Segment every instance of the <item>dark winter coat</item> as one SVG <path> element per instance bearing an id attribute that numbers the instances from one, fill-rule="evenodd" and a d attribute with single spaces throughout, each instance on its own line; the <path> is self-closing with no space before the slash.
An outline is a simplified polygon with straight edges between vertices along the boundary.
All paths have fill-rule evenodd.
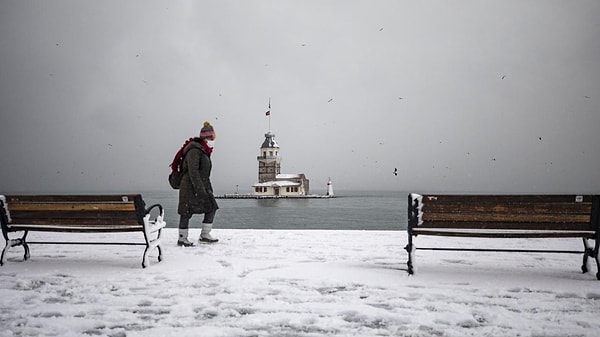
<path id="1" fill-rule="evenodd" d="M 198 140 L 189 143 L 184 149 L 184 154 L 183 169 L 185 173 L 182 178 L 179 193 L 179 197 L 178 214 L 200 214 L 209 212 L 218 209 L 217 203 L 214 197 L 210 177 L 212 166 L 210 155 L 205 152 Z"/>

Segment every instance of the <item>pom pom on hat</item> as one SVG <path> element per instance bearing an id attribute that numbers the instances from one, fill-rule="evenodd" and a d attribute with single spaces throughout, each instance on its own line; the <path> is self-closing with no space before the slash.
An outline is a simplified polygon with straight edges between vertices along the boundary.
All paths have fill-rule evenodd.
<path id="1" fill-rule="evenodd" d="M 216 137 L 216 133 L 215 133 L 212 125 L 207 121 L 205 121 L 202 128 L 200 132 L 200 138 L 203 139 L 209 139 L 214 140 Z"/>

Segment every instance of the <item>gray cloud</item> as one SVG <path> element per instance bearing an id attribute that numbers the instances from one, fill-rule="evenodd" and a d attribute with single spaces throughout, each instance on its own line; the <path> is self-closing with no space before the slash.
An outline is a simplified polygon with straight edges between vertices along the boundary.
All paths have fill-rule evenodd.
<path id="1" fill-rule="evenodd" d="M 328 176 L 338 189 L 374 189 L 511 192 L 597 192 L 600 185 L 600 136 L 596 129 L 600 123 L 600 45 L 599 4 L 593 0 L 567 4 L 558 1 L 446 2 L 377 1 L 178 1 L 102 1 L 0 1 L 0 155 L 1 191 L 62 192 L 167 189 L 168 164 L 183 141 L 197 134 L 204 120 L 211 120 L 217 131 L 213 178 L 218 194 L 249 188 L 257 179 L 257 154 L 269 121 L 264 115 L 269 97 L 272 102 L 271 127 L 282 149 L 284 173 L 306 173 L 314 192 L 324 191 Z M 391 174 L 396 166 L 400 175 Z"/>

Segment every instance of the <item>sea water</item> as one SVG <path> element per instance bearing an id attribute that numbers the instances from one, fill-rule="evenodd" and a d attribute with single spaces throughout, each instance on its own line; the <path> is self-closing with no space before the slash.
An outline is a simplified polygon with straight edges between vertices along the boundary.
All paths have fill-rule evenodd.
<path id="1" fill-rule="evenodd" d="M 243 229 L 322 229 L 345 230 L 405 230 L 407 226 L 407 193 L 387 191 L 336 191 L 336 198 L 291 198 L 269 199 L 217 199 L 219 207 L 214 223 L 214 228 Z M 143 196 L 147 206 L 157 203 L 161 204 L 165 211 L 165 219 L 167 226 L 174 228 L 178 226 L 179 217 L 177 213 L 178 191 L 174 190 L 155 192 L 145 192 Z M 190 227 L 199 227 L 202 220 L 202 215 L 195 215 L 190 222 Z"/>

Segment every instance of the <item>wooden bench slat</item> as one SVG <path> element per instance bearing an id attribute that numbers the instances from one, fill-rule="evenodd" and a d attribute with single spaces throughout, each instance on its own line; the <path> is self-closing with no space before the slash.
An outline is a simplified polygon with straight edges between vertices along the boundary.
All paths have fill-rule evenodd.
<path id="1" fill-rule="evenodd" d="M 137 198 L 141 198 L 141 194 L 115 194 L 111 195 L 10 195 L 6 196 L 8 204 L 20 202 L 123 202 L 124 197 L 130 202 L 134 201 Z"/>
<path id="2" fill-rule="evenodd" d="M 578 203 L 583 204 L 588 203 L 592 203 L 593 195 L 487 195 L 469 194 L 463 195 L 441 194 L 423 194 L 423 203 L 429 202 L 434 203 L 439 203 L 460 202 L 466 204 L 486 204 L 490 203 L 503 204 L 532 203 Z"/>
<path id="3" fill-rule="evenodd" d="M 506 221 L 521 222 L 525 223 L 546 222 L 564 223 L 569 222 L 590 222 L 590 214 L 576 215 L 553 214 L 535 213 L 524 214 L 512 213 L 458 213 L 432 213 L 425 211 L 422 218 L 423 222 L 436 221 L 452 221 L 483 222 Z"/>
<path id="4" fill-rule="evenodd" d="M 544 230 L 537 231 L 533 230 L 524 230 L 520 231 L 516 230 L 478 230 L 470 231 L 466 229 L 456 228 L 457 229 L 447 228 L 443 229 L 413 229 L 413 235 L 445 236 L 462 237 L 498 238 L 584 238 L 594 238 L 595 234 L 593 231 L 579 231 L 575 230 L 571 231 L 563 230 L 556 231 Z"/>
<path id="5" fill-rule="evenodd" d="M 8 208 L 10 212 L 25 211 L 59 211 L 63 212 L 78 211 L 135 211 L 136 207 L 133 202 L 107 203 L 106 202 L 100 203 L 95 202 L 93 203 L 76 203 L 72 202 L 68 203 L 67 202 L 55 203 L 37 203 L 30 202 L 26 203 L 9 203 Z"/>
<path id="6" fill-rule="evenodd" d="M 489 213 L 489 212 L 505 214 L 506 213 L 528 214 L 535 213 L 560 214 L 590 214 L 591 210 L 591 204 L 587 203 L 583 204 L 569 203 L 546 203 L 542 204 L 528 203 L 508 204 L 500 205 L 496 203 L 491 203 L 487 205 L 483 204 L 446 203 L 442 204 L 433 202 L 423 202 L 423 209 L 428 212 L 461 213 L 465 212 L 476 213 Z"/>
<path id="7" fill-rule="evenodd" d="M 26 222 L 10 223 L 9 228 L 19 225 L 23 226 L 32 225 L 40 225 L 44 224 L 50 226 L 90 226 L 105 225 L 111 225 L 116 227 L 121 226 L 127 226 L 134 225 L 140 227 L 142 226 L 135 220 L 119 219 L 109 220 L 111 219 L 53 219 L 51 218 L 45 219 L 31 219 Z"/>
<path id="8" fill-rule="evenodd" d="M 429 228 L 450 228 L 473 229 L 519 230 L 565 230 L 588 231 L 593 230 L 593 228 L 589 222 L 557 223 L 545 222 L 525 223 L 501 221 L 497 222 L 487 222 L 467 221 L 463 222 L 445 221 L 437 221 L 433 222 L 424 222 L 420 225 L 412 228 L 414 230 Z"/>
<path id="9" fill-rule="evenodd" d="M 71 211 L 67 212 L 61 211 L 28 212 L 27 212 L 19 212 L 11 212 L 12 223 L 25 223 L 33 219 L 80 219 L 84 221 L 91 219 L 102 219 L 125 220 L 138 220 L 138 214 L 134 212 L 108 211 L 104 212 L 98 211 Z"/>
<path id="10" fill-rule="evenodd" d="M 143 227 L 138 225 L 126 225 L 118 226 L 103 224 L 105 225 L 88 226 L 66 225 L 50 224 L 45 223 L 37 225 L 33 224 L 11 226 L 10 231 L 20 231 L 27 230 L 32 231 L 59 232 L 76 232 L 80 233 L 113 232 L 138 232 L 144 229 Z"/>

